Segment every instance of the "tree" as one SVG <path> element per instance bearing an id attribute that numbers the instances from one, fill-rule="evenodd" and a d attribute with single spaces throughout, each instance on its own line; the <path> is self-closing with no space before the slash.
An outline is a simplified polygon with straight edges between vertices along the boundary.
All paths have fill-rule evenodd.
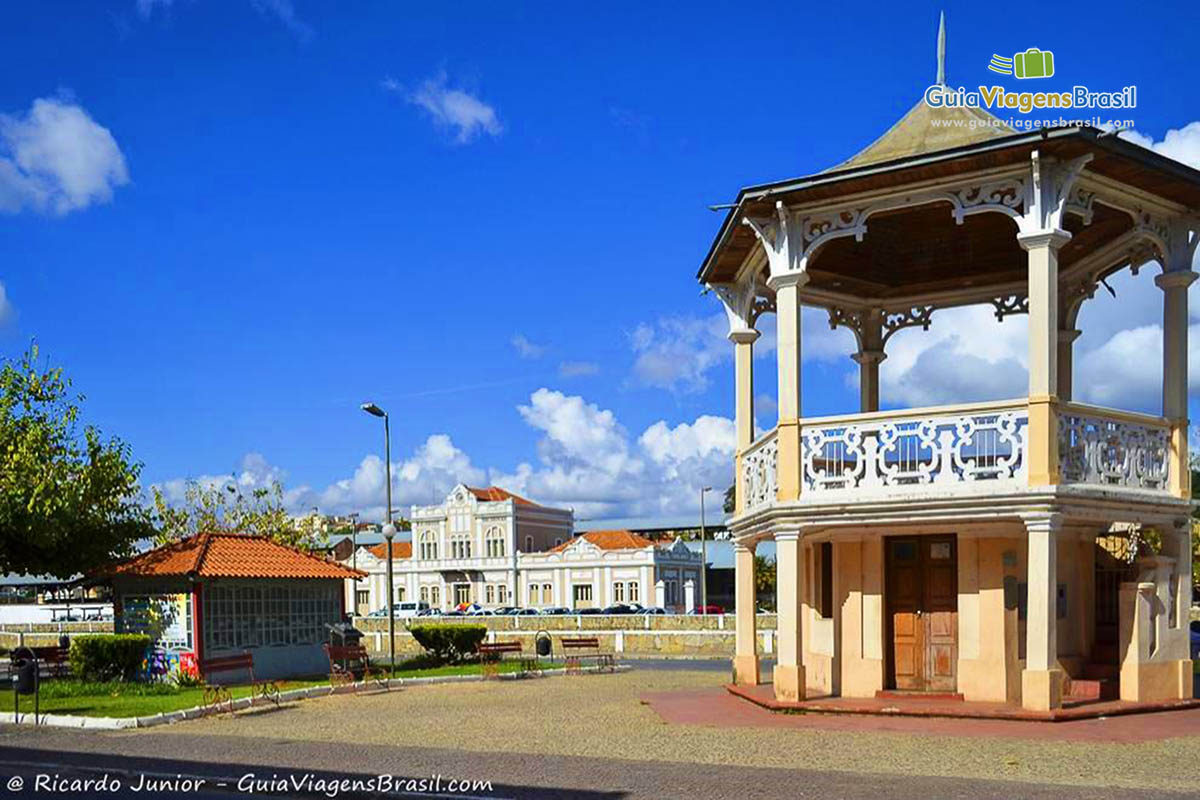
<path id="1" fill-rule="evenodd" d="M 723 511 L 727 514 L 733 514 L 736 508 L 736 483 L 729 486 L 724 495 Z"/>
<path id="2" fill-rule="evenodd" d="M 186 485 L 183 503 L 172 506 L 159 487 L 153 487 L 154 512 L 156 526 L 155 543 L 161 545 L 203 532 L 223 532 L 263 536 L 285 545 L 307 550 L 326 545 L 328 538 L 315 516 L 293 519 L 283 505 L 284 494 L 282 485 L 276 480 L 269 488 L 259 487 L 245 493 L 234 479 L 226 482 L 202 484 L 192 480 Z"/>
<path id="3" fill-rule="evenodd" d="M 776 562 L 762 555 L 755 554 L 754 559 L 754 580 L 756 597 L 760 595 L 766 595 L 767 599 L 766 605 L 773 607 L 776 588 Z"/>
<path id="4" fill-rule="evenodd" d="M 38 366 L 38 349 L 35 343 L 18 359 L 6 359 L 0 371 L 0 571 L 70 577 L 131 553 L 135 543 L 151 534 L 148 515 L 139 498 L 140 463 L 132 462 L 130 448 L 118 438 L 105 439 L 93 425 L 79 429 L 81 395 L 71 396 L 71 382 L 60 369 Z"/>

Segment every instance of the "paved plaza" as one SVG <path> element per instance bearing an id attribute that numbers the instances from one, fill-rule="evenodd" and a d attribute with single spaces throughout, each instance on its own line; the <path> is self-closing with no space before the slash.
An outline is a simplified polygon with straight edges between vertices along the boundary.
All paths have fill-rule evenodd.
<path id="1" fill-rule="evenodd" d="M 908 793 L 973 797 L 1096 797 L 1197 792 L 1200 782 L 1200 710 L 1053 724 L 981 720 L 908 719 L 775 714 L 728 695 L 722 688 L 726 672 L 683 665 L 677 669 L 638 669 L 615 675 L 421 686 L 386 694 L 330 697 L 301 702 L 279 710 L 203 720 L 127 733 L 6 729 L 0 742 L 6 761 L 101 764 L 106 754 L 120 754 L 123 766 L 146 763 L 164 771 L 324 770 L 357 773 L 439 774 L 494 781 L 496 789 L 480 796 L 719 797 L 734 789 L 741 796 L 867 796 L 903 785 Z M 610 792 L 583 793 L 586 786 L 609 786 Z"/>

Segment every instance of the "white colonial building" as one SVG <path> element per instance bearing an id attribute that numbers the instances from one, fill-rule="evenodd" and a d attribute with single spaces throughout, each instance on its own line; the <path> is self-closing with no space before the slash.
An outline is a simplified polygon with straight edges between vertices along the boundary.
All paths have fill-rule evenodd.
<path id="1" fill-rule="evenodd" d="M 595 531 L 574 536 L 572 511 L 543 506 L 496 487 L 479 488 L 457 485 L 441 505 L 412 507 L 412 540 L 392 542 L 395 602 L 424 601 L 432 608 L 446 610 L 472 603 L 488 608 L 508 606 L 590 608 L 630 602 L 687 610 L 694 606 L 699 584 L 701 558 L 679 541 L 663 546 L 628 531 Z M 356 564 L 369 575 L 348 588 L 347 598 L 353 598 L 353 613 L 364 614 L 384 608 L 387 602 L 387 544 L 358 549 Z"/>

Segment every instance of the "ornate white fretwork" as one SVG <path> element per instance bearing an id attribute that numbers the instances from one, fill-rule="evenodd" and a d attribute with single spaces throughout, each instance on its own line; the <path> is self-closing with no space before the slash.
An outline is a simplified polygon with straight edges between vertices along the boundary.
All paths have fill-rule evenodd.
<path id="1" fill-rule="evenodd" d="M 1025 208 L 1028 195 L 1028 180 L 1021 178 L 1011 177 L 986 183 L 961 188 L 953 193 L 955 199 L 953 215 L 956 221 L 961 224 L 965 216 L 986 211 L 997 211 L 1015 217 Z"/>
<path id="2" fill-rule="evenodd" d="M 775 501 L 777 492 L 777 473 L 778 451 L 775 431 L 771 431 L 750 446 L 742 457 L 743 486 L 746 495 L 743 505 L 743 512 L 749 512 L 767 506 Z"/>
<path id="3" fill-rule="evenodd" d="M 1094 211 L 1094 202 L 1096 198 L 1096 193 L 1080 186 L 1075 185 L 1069 193 L 1064 209 L 1065 213 L 1073 213 L 1079 216 L 1085 225 L 1090 225 L 1093 219 Z"/>
<path id="4" fill-rule="evenodd" d="M 1031 180 L 1028 185 L 1028 199 L 1018 223 L 1021 233 L 1030 234 L 1045 231 L 1057 231 L 1062 229 L 1062 218 L 1074 198 L 1073 193 L 1077 179 L 1084 168 L 1093 158 L 1090 153 L 1066 162 L 1060 162 L 1052 158 L 1042 157 L 1036 149 L 1031 155 Z"/>
<path id="5" fill-rule="evenodd" d="M 775 302 L 773 293 L 759 282 L 755 281 L 750 283 L 731 283 L 713 284 L 709 286 L 722 302 L 727 315 L 730 331 L 753 329 L 759 317 L 764 313 L 775 311 Z"/>
<path id="6" fill-rule="evenodd" d="M 1168 485 L 1170 432 L 1166 426 L 1151 425 L 1068 411 L 1059 413 L 1059 445 L 1060 469 L 1064 483 L 1078 483 L 1150 489 L 1166 489 Z"/>
<path id="7" fill-rule="evenodd" d="M 933 305 L 917 306 L 896 311 L 886 311 L 883 320 L 884 333 L 883 340 L 885 344 L 892 335 L 900 330 L 910 327 L 920 327 L 924 330 L 928 330 L 931 322 L 931 316 L 935 309 Z"/>
<path id="8" fill-rule="evenodd" d="M 803 427 L 801 467 L 804 492 L 870 491 L 909 485 L 940 485 L 979 482 L 1021 482 L 1025 473 L 1025 449 L 1024 432 L 1028 418 L 1027 411 L 1016 409 L 951 413 L 915 418 L 891 417 L 883 420 L 812 425 Z"/>

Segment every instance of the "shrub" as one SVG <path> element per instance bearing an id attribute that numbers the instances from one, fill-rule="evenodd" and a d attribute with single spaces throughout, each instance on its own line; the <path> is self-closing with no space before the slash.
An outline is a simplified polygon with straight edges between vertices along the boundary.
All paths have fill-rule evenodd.
<path id="1" fill-rule="evenodd" d="M 140 670 L 151 641 L 149 636 L 140 634 L 102 634 L 78 636 L 71 641 L 69 656 L 71 667 L 76 677 L 84 681 L 134 680 Z"/>
<path id="2" fill-rule="evenodd" d="M 487 636 L 487 626 L 478 624 L 420 624 L 412 626 L 409 630 L 418 643 L 433 656 L 443 663 L 460 663 L 465 657 L 474 653 L 477 647 Z"/>

